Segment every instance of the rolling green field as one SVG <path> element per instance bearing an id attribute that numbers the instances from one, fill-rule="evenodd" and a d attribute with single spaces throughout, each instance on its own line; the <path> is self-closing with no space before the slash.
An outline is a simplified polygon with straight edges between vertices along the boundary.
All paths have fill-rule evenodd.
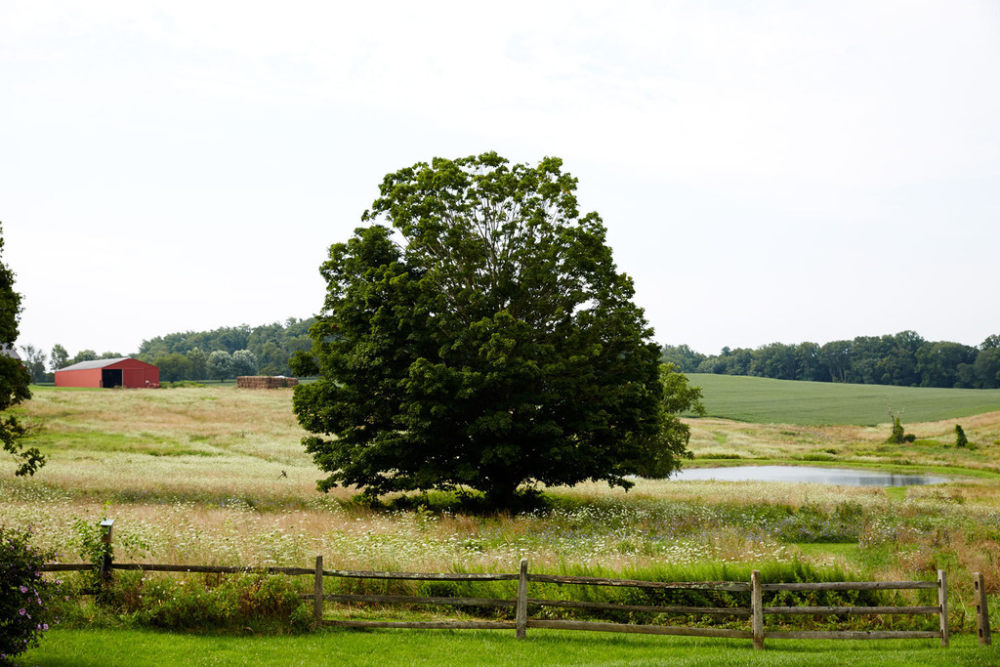
<path id="1" fill-rule="evenodd" d="M 856 425 L 873 425 L 888 422 L 889 412 L 901 417 L 903 422 L 927 422 L 1000 411 L 1000 390 L 927 388 L 792 381 L 766 378 L 693 373 L 688 375 L 692 384 L 702 388 L 708 416 L 748 422 L 811 425 L 851 424 Z"/>

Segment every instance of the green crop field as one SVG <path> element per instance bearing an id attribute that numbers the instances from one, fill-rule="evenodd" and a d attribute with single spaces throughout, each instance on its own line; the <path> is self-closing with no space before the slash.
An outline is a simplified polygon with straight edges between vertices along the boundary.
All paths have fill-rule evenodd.
<path id="1" fill-rule="evenodd" d="M 927 388 L 792 381 L 753 377 L 706 374 L 687 374 L 693 384 L 702 387 L 708 416 L 731 419 L 745 422 L 824 425 L 840 424 L 873 425 L 888 422 L 890 410 L 905 422 L 927 422 L 1000 411 L 1000 390 Z"/>

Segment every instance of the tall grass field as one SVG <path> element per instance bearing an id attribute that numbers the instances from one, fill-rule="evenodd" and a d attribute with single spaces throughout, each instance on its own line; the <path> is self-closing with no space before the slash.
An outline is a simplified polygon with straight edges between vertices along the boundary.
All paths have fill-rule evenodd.
<path id="1" fill-rule="evenodd" d="M 378 507 L 358 502 L 356 489 L 315 490 L 320 474 L 299 442 L 304 435 L 291 413 L 291 390 L 245 391 L 231 386 L 185 387 L 155 390 L 71 390 L 40 386 L 19 410 L 30 429 L 28 441 L 49 456 L 48 464 L 31 479 L 14 478 L 14 462 L 0 458 L 0 525 L 32 528 L 39 546 L 56 549 L 62 562 L 81 562 L 82 533 L 103 517 L 115 518 L 114 548 L 117 561 L 191 564 L 308 566 L 321 553 L 327 568 L 444 572 L 463 571 L 515 572 L 522 556 L 529 559 L 531 571 L 654 579 L 747 579 L 751 570 L 760 569 L 766 581 L 932 579 L 939 568 L 947 569 L 950 582 L 950 625 L 955 632 L 974 631 L 971 572 L 983 572 L 996 616 L 1000 589 L 1000 410 L 968 415 L 969 402 L 918 421 L 915 406 L 900 412 L 916 442 L 887 445 L 888 419 L 808 418 L 811 409 L 829 410 L 826 396 L 808 386 L 799 401 L 785 404 L 770 423 L 758 412 L 751 422 L 718 417 L 684 418 L 692 429 L 690 465 L 727 465 L 772 462 L 935 471 L 949 478 L 945 484 L 884 489 L 787 483 L 641 480 L 628 492 L 601 484 L 543 488 L 545 503 L 530 511 L 483 515 L 468 512 L 453 494 L 435 492 L 403 499 L 386 496 Z M 140 633 L 153 626 L 218 633 L 198 618 L 228 613 L 223 588 L 240 600 L 268 600 L 309 590 L 308 576 L 284 582 L 270 598 L 251 596 L 204 575 L 121 576 L 110 602 L 100 605 L 85 597 L 63 611 L 66 645 L 94 646 L 85 627 Z M 510 592 L 454 586 L 430 590 L 403 581 L 371 592 L 475 596 Z M 629 637 L 617 640 L 636 647 L 635 664 L 656 664 L 644 646 L 681 646 L 671 641 Z M 330 606 L 326 614 L 347 617 L 398 617 L 398 610 Z M 729 406 L 740 403 L 733 386 L 744 386 L 748 406 L 760 387 L 754 378 L 721 378 L 729 383 Z M 925 629 L 934 618 L 879 617 L 877 627 Z M 66 664 L 53 642 L 30 655 L 31 664 Z M 681 664 L 714 664 L 716 655 L 700 648 L 680 650 Z M 642 603 L 628 592 L 611 590 L 594 593 L 594 600 Z M 736 413 L 712 409 L 719 389 L 698 376 L 710 414 Z M 964 427 L 970 446 L 955 447 L 954 424 Z M 407 642 L 449 642 L 418 632 L 405 635 Z M 840 408 L 845 415 L 866 402 L 857 395 Z M 947 396 L 950 390 L 916 389 L 913 395 Z M 585 663 L 573 649 L 566 649 L 566 664 Z M 569 590 L 545 591 L 537 595 L 591 595 Z M 392 643 L 403 633 L 371 633 Z M 917 593 L 900 603 L 927 604 Z M 353 633 L 329 633 L 334 643 Z M 531 658 L 515 645 L 509 655 Z M 138 639 L 157 644 L 156 633 Z"/>

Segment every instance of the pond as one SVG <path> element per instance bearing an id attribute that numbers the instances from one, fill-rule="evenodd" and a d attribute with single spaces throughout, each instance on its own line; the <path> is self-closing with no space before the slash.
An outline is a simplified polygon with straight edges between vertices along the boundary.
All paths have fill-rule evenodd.
<path id="1" fill-rule="evenodd" d="M 946 482 L 947 478 L 928 475 L 892 473 L 874 470 L 851 469 L 811 466 L 777 466 L 773 465 L 757 466 L 749 466 L 706 468 L 688 468 L 674 474 L 670 479 L 680 481 L 714 480 L 721 481 L 759 481 L 800 482 L 857 486 L 902 486 L 932 484 Z"/>

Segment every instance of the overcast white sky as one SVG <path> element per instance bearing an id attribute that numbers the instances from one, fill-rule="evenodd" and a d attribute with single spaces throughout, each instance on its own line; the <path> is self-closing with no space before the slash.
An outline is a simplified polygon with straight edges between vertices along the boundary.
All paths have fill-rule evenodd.
<path id="1" fill-rule="evenodd" d="M 493 150 L 519 162 L 556 154 L 579 180 L 581 205 L 603 216 L 619 268 L 630 274 L 658 340 L 716 354 L 722 346 L 828 340 L 914 329 L 927 338 L 977 344 L 1000 329 L 1000 1 L 918 2 L 552 2 L 454 3 L 54 2 L 0 2 L 0 210 L 7 261 L 25 298 L 19 343 L 133 353 L 143 339 L 171 332 L 309 316 L 320 308 L 325 288 L 317 272 L 329 244 L 349 238 L 384 174 L 434 156 L 456 157 Z"/>

